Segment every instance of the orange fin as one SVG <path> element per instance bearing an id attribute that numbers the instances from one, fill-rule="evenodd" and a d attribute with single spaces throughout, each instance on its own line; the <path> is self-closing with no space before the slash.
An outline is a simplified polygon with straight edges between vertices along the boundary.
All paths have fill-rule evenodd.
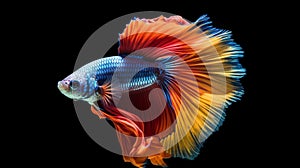
<path id="1" fill-rule="evenodd" d="M 231 38 L 231 32 L 216 29 L 211 26 L 206 16 L 201 17 L 194 23 L 189 23 L 179 16 L 175 16 L 168 18 L 161 16 L 153 19 L 137 19 L 130 22 L 120 36 L 119 56 L 125 57 L 128 55 L 137 55 L 149 59 L 157 61 L 162 69 L 166 72 L 161 85 L 162 88 L 166 94 L 165 97 L 169 102 L 176 116 L 176 124 L 172 133 L 165 137 L 160 141 L 169 154 L 175 157 L 179 157 L 193 159 L 199 154 L 201 145 L 208 137 L 212 133 L 218 129 L 224 119 L 225 113 L 224 108 L 231 103 L 239 99 L 243 93 L 243 89 L 238 81 L 245 73 L 245 71 L 238 62 L 238 58 L 243 56 L 241 49 Z"/>

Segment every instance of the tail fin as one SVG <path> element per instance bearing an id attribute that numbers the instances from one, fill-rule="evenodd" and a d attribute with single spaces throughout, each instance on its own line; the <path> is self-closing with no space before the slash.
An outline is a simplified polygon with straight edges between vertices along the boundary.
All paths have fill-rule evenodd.
<path id="1" fill-rule="evenodd" d="M 178 157 L 192 159 L 196 157 L 199 153 L 201 145 L 212 132 L 216 131 L 224 119 L 225 114 L 224 110 L 230 103 L 240 99 L 243 93 L 243 89 L 240 84 L 239 80 L 245 73 L 245 71 L 238 62 L 238 58 L 244 56 L 241 48 L 231 38 L 231 32 L 218 29 L 212 27 L 208 17 L 204 16 L 200 17 L 195 23 L 190 23 L 178 16 L 174 16 L 167 18 L 162 16 L 154 19 L 136 19 L 131 21 L 120 36 L 119 56 L 125 57 L 131 53 L 159 62 L 165 73 L 161 85 L 166 94 L 166 98 L 169 103 L 169 107 L 176 115 L 175 128 L 173 132 L 161 139 L 161 143 L 167 152 L 174 157 Z"/>

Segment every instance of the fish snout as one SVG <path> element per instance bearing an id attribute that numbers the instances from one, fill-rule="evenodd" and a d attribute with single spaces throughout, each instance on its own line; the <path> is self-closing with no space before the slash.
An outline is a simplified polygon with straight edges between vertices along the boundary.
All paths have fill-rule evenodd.
<path id="1" fill-rule="evenodd" d="M 59 90 L 63 90 L 68 91 L 69 89 L 69 83 L 71 82 L 67 81 L 66 81 L 62 80 L 64 81 L 59 81 L 57 85 L 57 86 Z"/>

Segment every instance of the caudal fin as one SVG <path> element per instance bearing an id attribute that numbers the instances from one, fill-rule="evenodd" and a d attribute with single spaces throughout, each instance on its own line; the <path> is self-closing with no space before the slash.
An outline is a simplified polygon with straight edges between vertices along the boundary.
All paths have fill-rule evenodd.
<path id="1" fill-rule="evenodd" d="M 146 59 L 152 60 L 158 62 L 164 73 L 160 86 L 165 91 L 165 98 L 168 103 L 168 110 L 173 112 L 177 116 L 174 122 L 174 128 L 171 133 L 161 138 L 160 142 L 168 153 L 174 157 L 178 157 L 192 159 L 198 155 L 202 144 L 212 132 L 216 131 L 224 119 L 225 114 L 224 110 L 230 103 L 240 99 L 243 92 L 239 79 L 246 73 L 237 60 L 244 55 L 241 47 L 234 42 L 231 37 L 231 32 L 219 29 L 213 28 L 207 16 L 202 16 L 194 23 L 190 23 L 179 16 L 174 16 L 167 18 L 162 16 L 152 19 L 136 19 L 131 21 L 120 36 L 120 40 L 119 55 L 123 57 L 132 54 L 142 56 Z M 162 119 L 161 123 L 165 122 Z"/>

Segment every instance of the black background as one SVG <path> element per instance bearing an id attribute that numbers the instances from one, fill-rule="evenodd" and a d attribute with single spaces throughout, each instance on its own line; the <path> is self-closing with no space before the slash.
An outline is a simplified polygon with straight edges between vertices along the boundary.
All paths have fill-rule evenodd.
<path id="1" fill-rule="evenodd" d="M 241 80 L 245 90 L 242 100 L 232 104 L 227 110 L 227 115 L 224 123 L 219 130 L 210 136 L 204 144 L 199 156 L 194 161 L 175 158 L 167 159 L 166 162 L 170 168 L 181 167 L 201 167 L 232 166 L 236 167 L 255 166 L 262 164 L 272 164 L 281 160 L 282 155 L 278 154 L 278 144 L 281 140 L 270 138 L 278 127 L 268 123 L 269 117 L 271 113 L 266 101 L 270 97 L 267 83 L 263 82 L 272 78 L 268 66 L 268 56 L 265 51 L 269 48 L 264 44 L 268 37 L 266 31 L 273 15 L 264 10 L 272 9 L 272 5 L 264 6 L 256 2 L 250 3 L 241 2 L 237 3 L 225 2 L 221 3 L 204 1 L 206 2 L 174 2 L 166 4 L 149 2 L 125 3 L 95 4 L 70 4 L 65 5 L 57 4 L 42 4 L 21 18 L 29 21 L 21 24 L 26 28 L 26 42 L 31 46 L 30 51 L 35 54 L 30 57 L 34 66 L 27 66 L 28 69 L 34 69 L 30 75 L 43 73 L 33 80 L 33 87 L 38 87 L 32 95 L 34 100 L 33 112 L 27 115 L 31 117 L 24 126 L 29 126 L 22 136 L 21 145 L 26 148 L 19 149 L 22 157 L 29 156 L 24 162 L 35 165 L 43 164 L 54 166 L 69 166 L 84 165 L 84 167 L 134 167 L 129 163 L 124 163 L 122 157 L 104 149 L 98 145 L 85 133 L 78 120 L 71 100 L 62 95 L 56 87 L 57 83 L 72 72 L 78 54 L 82 46 L 91 34 L 108 21 L 129 13 L 148 10 L 170 12 L 181 16 L 193 22 L 203 14 L 208 14 L 215 27 L 232 31 L 234 40 L 241 45 L 246 54 L 240 61 L 247 71 L 247 75 Z M 107 55 L 117 55 L 117 50 L 112 48 Z M 155 167 L 150 165 L 147 167 Z"/>

